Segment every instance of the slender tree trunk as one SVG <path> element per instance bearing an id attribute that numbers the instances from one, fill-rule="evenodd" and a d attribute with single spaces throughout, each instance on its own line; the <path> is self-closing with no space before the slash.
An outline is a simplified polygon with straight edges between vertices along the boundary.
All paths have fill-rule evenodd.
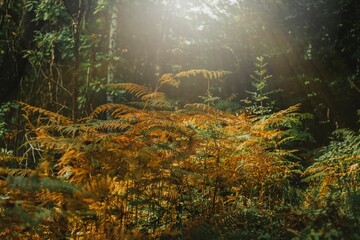
<path id="1" fill-rule="evenodd" d="M 109 56 L 111 60 L 109 61 L 107 79 L 107 83 L 110 84 L 114 82 L 114 65 L 112 59 L 114 57 L 116 45 L 117 28 L 118 12 L 118 6 L 120 1 L 118 0 L 114 0 L 110 10 L 110 19 L 109 40 Z M 110 103 L 114 102 L 113 96 L 111 96 L 108 92 L 107 95 L 107 102 Z"/>
<path id="2" fill-rule="evenodd" d="M 85 0 L 79 0 L 78 3 L 78 10 L 76 14 L 75 18 L 73 18 L 73 27 L 74 49 L 74 55 L 75 61 L 74 65 L 73 80 L 72 102 L 72 118 L 75 122 L 77 118 L 78 120 L 79 115 L 78 110 L 77 101 L 79 94 L 79 88 L 80 66 L 80 48 L 81 42 L 80 37 L 80 33 L 82 21 L 85 11 Z"/>

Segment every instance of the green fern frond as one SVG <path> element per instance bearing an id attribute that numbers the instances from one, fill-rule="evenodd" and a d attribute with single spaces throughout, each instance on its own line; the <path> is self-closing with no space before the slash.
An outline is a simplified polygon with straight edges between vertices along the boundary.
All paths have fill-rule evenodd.
<path id="1" fill-rule="evenodd" d="M 281 146 L 285 144 L 294 140 L 295 139 L 297 138 L 294 136 L 288 136 L 290 137 L 286 137 L 282 139 L 276 143 L 278 145 L 276 146 Z"/>
<path id="2" fill-rule="evenodd" d="M 271 126 L 278 126 L 284 122 L 286 121 L 286 116 L 288 116 L 293 113 L 298 112 L 301 106 L 301 104 L 298 104 L 291 106 L 288 108 L 275 113 L 271 115 L 263 121 L 261 125 L 264 127 Z"/>
<path id="3" fill-rule="evenodd" d="M 30 177 L 16 176 L 9 176 L 7 180 L 8 187 L 11 188 L 29 191 L 34 191 L 32 192 L 43 190 L 41 189 L 46 189 L 53 192 L 58 192 L 69 193 L 80 190 L 81 189 L 77 186 L 57 179 L 43 178 Z"/>
<path id="4" fill-rule="evenodd" d="M 323 193 L 330 190 L 328 187 L 332 185 L 340 186 L 352 191 L 358 191 L 359 187 L 359 176 L 360 170 L 358 167 L 360 160 L 360 133 L 347 129 L 339 129 L 333 133 L 334 138 L 333 139 L 328 146 L 324 147 L 319 153 L 319 155 L 314 163 L 305 170 L 305 181 L 314 183 L 316 189 Z"/>

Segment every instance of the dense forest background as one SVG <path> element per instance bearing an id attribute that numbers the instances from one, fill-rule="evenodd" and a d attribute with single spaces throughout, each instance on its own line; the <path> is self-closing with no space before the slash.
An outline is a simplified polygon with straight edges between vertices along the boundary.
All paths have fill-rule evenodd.
<path id="1" fill-rule="evenodd" d="M 360 136 L 358 132 L 360 101 L 360 1 L 353 0 L 86 0 L 0 0 L 0 238 L 9 239 L 360 239 L 359 224 Z"/>

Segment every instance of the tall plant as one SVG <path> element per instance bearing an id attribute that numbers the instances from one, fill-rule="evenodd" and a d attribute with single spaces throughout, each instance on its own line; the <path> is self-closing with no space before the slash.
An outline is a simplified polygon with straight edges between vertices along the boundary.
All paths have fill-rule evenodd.
<path id="1" fill-rule="evenodd" d="M 254 87 L 254 91 L 245 91 L 250 94 L 250 98 L 243 100 L 243 102 L 250 106 L 246 108 L 250 113 L 258 115 L 265 115 L 271 113 L 274 109 L 275 102 L 271 100 L 269 96 L 280 90 L 268 90 L 268 80 L 273 77 L 267 73 L 267 67 L 265 67 L 269 64 L 265 61 L 265 56 L 261 56 L 256 58 L 254 75 L 251 75 L 252 80 L 252 86 Z"/>

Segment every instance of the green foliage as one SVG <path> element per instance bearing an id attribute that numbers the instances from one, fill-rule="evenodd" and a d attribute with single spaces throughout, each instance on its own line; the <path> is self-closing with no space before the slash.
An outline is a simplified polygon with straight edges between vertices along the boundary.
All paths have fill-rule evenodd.
<path id="1" fill-rule="evenodd" d="M 0 138 L 3 138 L 5 134 L 6 134 L 8 129 L 7 130 L 6 117 L 6 113 L 10 110 L 9 105 L 9 103 L 5 104 L 1 104 L 0 107 Z"/>
<path id="2" fill-rule="evenodd" d="M 0 153 L 11 154 L 13 153 L 13 151 L 10 147 L 8 150 L 7 144 L 7 140 L 12 137 L 13 133 L 11 133 L 11 125 L 15 123 L 16 119 L 11 115 L 13 111 L 19 107 L 15 102 L 6 102 L 8 103 L 4 103 L 0 104 Z"/>
<path id="3" fill-rule="evenodd" d="M 359 203 L 359 173 L 360 149 L 359 145 L 360 137 L 359 133 L 346 129 L 339 129 L 333 133 L 333 138 L 329 145 L 325 147 L 319 152 L 315 162 L 305 171 L 305 181 L 310 184 L 307 195 L 309 207 L 306 211 L 307 217 L 310 221 L 306 228 L 301 232 L 301 236 L 308 238 L 343 239 L 343 238 L 356 239 L 360 237 L 357 230 L 360 222 L 358 205 Z"/>
<path id="4" fill-rule="evenodd" d="M 359 146 L 360 138 L 359 133 L 346 129 L 339 129 L 333 133 L 333 138 L 330 144 L 320 151 L 317 160 L 312 166 L 307 169 L 306 174 L 311 175 L 306 179 L 308 181 L 316 183 L 319 187 L 320 192 L 327 192 L 330 186 L 344 192 L 347 193 L 359 190 L 359 169 L 358 167 L 360 159 L 360 144 Z"/>
<path id="5" fill-rule="evenodd" d="M 51 23 L 51 24 L 55 24 L 60 18 L 67 15 L 66 12 L 65 6 L 64 6 L 62 1 L 58 0 L 29 0 L 31 1 L 27 1 L 27 6 L 26 4 L 27 11 L 33 11 L 35 12 L 35 16 L 34 21 L 40 22 L 41 21 L 47 21 Z"/>
<path id="6" fill-rule="evenodd" d="M 292 235 L 286 228 L 286 218 L 280 215 L 281 210 L 278 212 L 271 210 L 267 210 L 263 211 L 258 209 L 252 202 L 250 206 L 242 206 L 232 212 L 225 212 L 211 217 L 210 219 L 201 221 L 201 219 L 190 223 L 188 223 L 187 230 L 189 233 L 188 239 L 200 239 L 205 236 L 209 239 L 226 239 L 230 240 L 241 239 L 290 239 Z"/>
<path id="7" fill-rule="evenodd" d="M 266 68 L 267 64 L 265 61 L 264 56 L 256 57 L 255 67 L 256 65 L 256 70 L 254 71 L 255 75 L 250 75 L 253 80 L 252 84 L 254 88 L 254 91 L 246 91 L 251 95 L 249 99 L 242 100 L 244 103 L 252 105 L 246 108 L 251 114 L 260 115 L 265 115 L 271 113 L 274 109 L 275 102 L 270 100 L 269 95 L 273 94 L 276 92 L 281 91 L 279 90 L 268 91 L 268 80 L 272 78 L 272 75 L 267 74 L 267 70 Z"/>

